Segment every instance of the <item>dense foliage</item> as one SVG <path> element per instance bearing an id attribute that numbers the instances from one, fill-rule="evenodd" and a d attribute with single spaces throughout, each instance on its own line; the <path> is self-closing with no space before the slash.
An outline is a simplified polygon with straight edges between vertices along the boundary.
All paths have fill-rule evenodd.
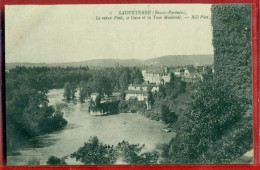
<path id="1" fill-rule="evenodd" d="M 64 100 L 69 101 L 74 100 L 76 90 L 74 89 L 79 88 L 79 101 L 83 103 L 86 99 L 90 98 L 91 93 L 98 93 L 102 99 L 105 95 L 108 96 L 112 95 L 112 92 L 117 91 L 122 92 L 127 89 L 128 85 L 132 83 L 143 83 L 143 78 L 140 69 L 133 67 L 118 67 L 116 68 L 105 68 L 94 70 L 96 69 L 90 70 L 86 69 L 83 71 L 79 69 L 74 68 L 73 72 L 75 77 L 78 77 L 78 79 L 72 79 L 65 84 L 64 87 L 65 91 L 64 92 Z M 70 72 L 65 73 L 70 75 Z M 82 73 L 84 76 L 82 79 Z"/>
<path id="2" fill-rule="evenodd" d="M 228 85 L 233 87 L 235 93 L 239 96 L 244 98 L 248 104 L 251 104 L 252 96 L 251 77 L 251 11 L 251 5 L 247 4 L 230 4 L 228 5 L 213 5 L 212 8 L 213 41 L 212 41 L 214 48 L 214 61 L 215 73 L 219 75 L 225 77 L 225 81 Z"/>
<path id="3" fill-rule="evenodd" d="M 32 158 L 28 160 L 27 164 L 30 165 L 36 166 L 40 165 L 40 160 L 36 158 Z"/>
<path id="4" fill-rule="evenodd" d="M 177 132 L 178 136 L 170 142 L 169 154 L 170 162 L 175 163 L 229 163 L 240 156 L 252 147 L 252 139 L 250 131 L 252 128 L 252 119 L 250 114 L 246 114 L 246 112 L 249 108 L 245 103 L 236 96 L 231 88 L 224 85 L 223 81 L 216 78 L 213 78 L 203 82 L 198 90 L 194 95 L 188 109 L 183 112 L 180 118 L 183 126 L 178 126 Z M 248 124 L 243 125 L 246 121 Z"/>
<path id="5" fill-rule="evenodd" d="M 168 123 L 175 123 L 177 121 L 178 117 L 175 113 L 170 111 L 170 109 L 167 105 L 163 104 L 161 107 L 161 118 L 163 122 Z"/>
<path id="6" fill-rule="evenodd" d="M 75 94 L 77 90 L 76 91 L 76 87 L 75 84 L 67 82 L 66 82 L 64 86 L 64 93 L 63 95 L 66 102 L 73 101 L 77 100 L 76 99 L 76 98 Z"/>
<path id="7" fill-rule="evenodd" d="M 61 109 L 49 106 L 46 94 L 48 89 L 64 87 L 64 100 L 74 102 L 76 90 L 79 89 L 79 101 L 83 102 L 90 97 L 90 93 L 98 93 L 100 97 L 96 99 L 93 109 L 97 107 L 103 111 L 111 110 L 111 108 L 118 108 L 120 112 L 140 112 L 150 118 L 172 124 L 177 135 L 170 143 L 161 147 L 164 163 L 230 163 L 252 148 L 252 119 L 251 100 L 252 96 L 251 77 L 251 30 L 250 5 L 244 4 L 227 4 L 223 5 L 212 5 L 212 15 L 214 58 L 214 75 L 210 69 L 203 77 L 203 81 L 193 86 L 192 97 L 189 103 L 181 110 L 171 111 L 178 106 L 176 99 L 186 93 L 189 85 L 172 75 L 170 82 L 160 86 L 158 92 L 148 92 L 148 103 L 151 107 L 147 111 L 146 103 L 134 100 L 124 101 L 124 92 L 130 83 L 142 83 L 143 79 L 140 69 L 133 67 L 125 67 L 90 69 L 86 67 L 73 68 L 51 67 L 32 68 L 18 67 L 6 73 L 6 80 L 7 140 L 7 146 L 11 148 L 17 145 L 16 141 L 21 141 L 20 138 L 29 137 L 59 129 L 66 124 Z M 121 159 L 126 163 L 143 164 L 158 163 L 158 152 L 143 152 L 144 145 L 132 145 L 125 141 L 121 142 L 114 146 L 103 144 L 97 137 L 93 137 L 75 152 L 70 156 L 86 164 L 112 164 Z M 114 105 L 101 104 L 101 99 L 111 95 L 115 91 L 122 92 L 122 100 Z M 53 156 L 49 161 L 59 164 L 60 159 Z"/>
<path id="8" fill-rule="evenodd" d="M 63 114 L 61 108 L 57 109 L 53 106 L 48 106 L 48 100 L 46 95 L 47 91 L 46 87 L 41 84 L 35 77 L 35 73 L 29 69 L 19 68 L 24 71 L 18 73 L 17 70 L 10 70 L 10 72 L 6 74 L 6 114 L 7 146 L 7 150 L 10 151 L 20 146 L 22 142 L 34 136 L 55 131 L 61 128 L 67 124 L 66 120 L 63 119 Z"/>
<path id="9" fill-rule="evenodd" d="M 77 159 L 75 160 L 80 161 L 85 164 L 113 164 L 120 160 L 124 163 L 133 164 L 154 164 L 158 163 L 159 153 L 155 151 L 148 152 L 144 152 L 145 145 L 133 144 L 128 143 L 130 142 L 125 141 L 119 142 L 117 146 L 110 145 L 104 144 L 96 137 L 91 137 L 88 142 L 85 143 L 83 147 L 80 147 L 77 151 L 72 154 L 71 153 L 71 157 Z"/>
<path id="10" fill-rule="evenodd" d="M 121 100 L 120 102 L 118 108 L 119 106 L 119 111 L 122 113 L 132 112 L 131 113 L 143 112 L 145 111 L 147 106 L 146 105 L 144 101 L 139 101 L 136 99 L 132 99 L 134 100 L 127 100 L 129 101 Z"/>
<path id="11" fill-rule="evenodd" d="M 91 93 L 93 93 L 95 89 L 94 86 L 94 82 L 87 82 L 81 81 L 79 85 L 79 100 L 81 103 L 85 102 L 86 99 L 90 98 Z"/>
<path id="12" fill-rule="evenodd" d="M 132 83 L 142 83 L 143 79 L 141 71 L 136 67 L 122 67 L 110 68 L 90 69 L 87 67 L 27 67 L 17 67 L 8 71 L 17 76 L 14 82 L 19 82 L 22 80 L 26 80 L 26 86 L 37 90 L 42 89 L 49 90 L 47 89 L 63 88 L 66 82 L 73 83 L 78 87 L 82 83 L 88 84 L 88 86 L 93 87 L 97 93 L 99 90 L 101 94 L 103 92 L 109 94 L 110 88 L 105 89 L 104 87 L 111 87 L 113 90 L 117 91 L 121 89 L 127 89 L 128 85 Z M 106 86 L 103 84 L 105 82 Z M 97 85 L 100 87 L 95 87 Z"/>
<path id="13" fill-rule="evenodd" d="M 66 164 L 65 160 L 62 159 L 54 156 L 50 156 L 52 157 L 49 157 L 46 163 L 48 164 L 46 165 L 66 165 Z"/>
<path id="14" fill-rule="evenodd" d="M 159 89 L 158 95 L 159 97 L 167 100 L 171 100 L 177 98 L 179 94 L 185 93 L 186 89 L 186 82 L 182 81 L 180 77 L 175 77 L 172 73 L 171 76 L 170 82 L 165 84 L 165 86 L 163 85 L 160 86 L 160 91 Z"/>
<path id="15" fill-rule="evenodd" d="M 78 151 L 71 154 L 71 157 L 77 159 L 75 160 L 80 161 L 85 164 L 112 164 L 116 162 L 117 157 L 116 150 L 114 146 L 107 145 L 102 143 L 97 137 L 93 137 L 89 139 L 89 141 L 84 144 L 84 146 L 79 148 Z"/>
<path id="16" fill-rule="evenodd" d="M 212 14 L 213 36 L 215 74 L 207 74 L 194 93 L 187 109 L 182 111 L 179 118 L 177 128 L 177 137 L 171 140 L 168 147 L 164 147 L 163 153 L 165 158 L 164 162 L 177 163 L 231 163 L 252 148 L 252 122 L 251 97 L 251 66 L 250 9 L 249 5 L 233 5 L 212 5 Z"/>
<path id="17" fill-rule="evenodd" d="M 145 145 L 135 144 L 130 144 L 130 143 L 126 141 L 122 141 L 121 143 L 120 141 L 116 147 L 119 157 L 122 158 L 122 161 L 129 164 L 154 164 L 158 163 L 159 154 L 157 151 L 145 152 L 143 150 L 145 147 Z"/>
<path id="18" fill-rule="evenodd" d="M 147 110 L 143 110 L 142 114 L 154 120 L 160 120 L 164 122 L 165 123 L 174 123 L 178 120 L 178 116 L 175 111 L 171 110 L 170 106 L 172 106 L 176 109 L 176 104 L 175 99 L 179 100 L 177 98 L 177 97 L 186 92 L 186 82 L 182 81 L 179 77 L 175 77 L 172 73 L 171 76 L 170 82 L 169 82 L 159 86 L 159 91 L 152 92 L 148 93 L 148 101 L 151 107 L 151 108 Z"/>

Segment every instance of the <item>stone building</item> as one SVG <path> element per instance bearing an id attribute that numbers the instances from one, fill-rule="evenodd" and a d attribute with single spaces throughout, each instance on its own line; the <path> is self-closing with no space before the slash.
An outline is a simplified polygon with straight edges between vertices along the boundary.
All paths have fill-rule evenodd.
<path id="1" fill-rule="evenodd" d="M 166 82 L 170 82 L 170 74 L 168 68 L 169 67 L 165 67 L 161 66 L 162 67 L 151 67 L 145 70 L 142 70 L 142 74 L 146 83 L 155 83 L 157 85 L 161 84 L 165 84 Z"/>

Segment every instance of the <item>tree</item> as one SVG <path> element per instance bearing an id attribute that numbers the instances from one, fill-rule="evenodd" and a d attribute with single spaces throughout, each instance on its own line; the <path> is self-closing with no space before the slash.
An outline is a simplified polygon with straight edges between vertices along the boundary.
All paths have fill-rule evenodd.
<path id="1" fill-rule="evenodd" d="M 78 151 L 77 151 L 72 154 L 71 155 L 72 158 L 76 158 L 77 161 L 80 161 L 85 164 L 111 164 L 115 163 L 117 157 L 115 148 L 112 146 L 101 143 L 97 137 L 91 137 L 88 142 L 84 144 L 84 146 L 79 148 Z"/>
<path id="2" fill-rule="evenodd" d="M 170 83 L 175 81 L 175 77 L 174 73 L 170 73 Z"/>
<path id="3" fill-rule="evenodd" d="M 172 163 L 229 163 L 252 147 L 252 143 L 248 143 L 249 139 L 230 142 L 227 143 L 227 140 L 222 140 L 228 134 L 233 134 L 232 130 L 237 131 L 233 139 L 240 138 L 239 136 L 245 136 L 244 132 L 248 130 L 248 125 L 242 125 L 241 121 L 250 120 L 250 116 L 245 114 L 248 108 L 242 99 L 236 96 L 231 87 L 225 86 L 224 82 L 221 78 L 215 77 L 202 82 L 199 89 L 194 95 L 184 117 L 186 123 L 176 131 L 179 134 L 184 134 L 178 136 L 170 142 L 170 148 L 169 153 Z M 235 147 L 230 146 L 230 148 L 226 150 L 222 150 L 216 146 L 223 146 L 224 149 L 228 143 L 234 145 L 238 145 Z M 247 136 L 250 137 L 250 133 L 247 132 Z M 234 127 L 241 129 L 239 130 L 235 130 Z M 239 150 L 234 149 L 239 146 Z M 165 112 L 169 110 L 165 109 Z M 217 154 L 218 152 L 223 154 Z M 240 127 L 237 126 L 239 123 Z"/>
<path id="4" fill-rule="evenodd" d="M 252 77 L 251 68 L 251 58 L 252 54 L 251 49 L 251 4 L 230 4 L 228 5 L 213 5 L 211 9 L 212 15 L 213 37 L 212 43 L 214 47 L 214 71 L 217 75 L 225 77 L 225 83 L 228 84 L 236 89 L 234 92 L 239 96 L 243 97 L 248 104 L 251 104 L 252 98 L 252 90 L 251 81 Z"/>
<path id="5" fill-rule="evenodd" d="M 71 156 L 72 158 L 76 158 L 77 161 L 80 161 L 85 164 L 114 164 L 119 158 L 123 160 L 125 163 L 134 164 L 154 164 L 158 163 L 159 155 L 158 151 L 144 152 L 143 150 L 145 147 L 145 145 L 135 144 L 130 144 L 129 142 L 125 141 L 119 142 L 116 147 L 104 144 L 96 137 L 91 137 L 88 142 L 84 144 L 84 146 L 79 148 L 77 152 L 74 152 Z"/>
<path id="6" fill-rule="evenodd" d="M 70 83 L 68 82 L 66 82 L 64 86 L 64 94 L 63 95 L 65 99 L 65 101 L 70 101 L 71 100 L 71 96 Z"/>
<path id="7" fill-rule="evenodd" d="M 178 117 L 174 112 L 171 112 L 168 106 L 163 104 L 161 107 L 161 118 L 163 122 L 168 123 L 173 123 L 177 121 Z"/>
<path id="8" fill-rule="evenodd" d="M 170 110 L 168 106 L 163 104 L 161 107 L 161 118 L 163 122 L 168 123 L 168 119 L 170 112 Z"/>
<path id="9" fill-rule="evenodd" d="M 92 86 L 88 83 L 83 81 L 81 81 L 79 87 L 79 99 L 82 104 L 86 99 L 87 97 L 88 99 L 93 91 L 93 87 L 90 87 Z"/>
<path id="10" fill-rule="evenodd" d="M 164 93 L 168 95 L 166 96 L 170 99 L 174 99 L 177 98 L 179 94 L 185 93 L 186 89 L 186 82 L 185 82 L 180 79 L 175 78 L 173 73 L 171 73 L 170 77 L 171 75 L 170 82 L 168 83 L 166 83 L 164 90 L 165 92 Z"/>
<path id="11" fill-rule="evenodd" d="M 39 165 L 40 165 L 40 160 L 36 158 L 32 158 L 28 160 L 27 164 L 30 165 L 36 165 L 34 166 Z"/>
<path id="12" fill-rule="evenodd" d="M 148 94 L 148 102 L 152 107 L 154 104 L 155 100 L 153 95 L 151 91 L 149 89 Z"/>
<path id="13" fill-rule="evenodd" d="M 121 89 L 126 90 L 127 89 L 129 84 L 130 84 L 130 80 L 131 78 L 130 74 L 128 70 L 124 70 L 120 75 L 119 80 L 119 84 L 121 88 Z"/>
<path id="14" fill-rule="evenodd" d="M 167 97 L 166 96 L 166 90 L 165 86 L 161 85 L 159 85 L 158 97 L 163 98 Z"/>
<path id="15" fill-rule="evenodd" d="M 72 83 L 70 87 L 71 93 L 70 92 L 72 101 L 75 101 L 76 99 L 75 92 L 76 94 L 77 90 L 76 87 L 77 89 L 76 85 Z"/>
<path id="16" fill-rule="evenodd" d="M 94 80 L 95 81 L 95 85 L 97 93 L 101 96 L 101 99 L 104 95 L 104 94 L 108 95 L 108 96 L 112 94 L 113 90 L 113 85 L 112 87 L 111 79 L 108 77 L 107 77 L 101 73 L 99 74 L 97 74 Z"/>
<path id="17" fill-rule="evenodd" d="M 109 77 L 103 77 L 103 82 L 104 94 L 106 94 L 108 96 L 112 95 L 113 89 L 114 89 L 112 85 L 111 80 Z"/>
<path id="18" fill-rule="evenodd" d="M 76 86 L 72 83 L 66 82 L 64 85 L 64 92 L 63 97 L 64 95 L 65 101 L 66 101 L 68 102 L 72 100 L 73 101 L 74 101 L 76 97 L 75 96 L 76 90 Z"/>
<path id="19" fill-rule="evenodd" d="M 144 82 L 144 80 L 140 69 L 137 69 L 135 66 L 131 72 L 131 76 L 130 74 L 131 78 L 131 83 L 134 84 L 140 84 Z"/>
<path id="20" fill-rule="evenodd" d="M 177 137 L 170 141 L 168 154 L 169 162 L 174 163 L 230 163 L 241 156 L 246 152 L 252 148 L 252 121 L 251 98 L 251 92 L 252 90 L 251 83 L 251 7 L 247 4 L 227 4 L 225 5 L 212 5 L 211 11 L 212 13 L 213 38 L 214 54 L 214 74 L 209 71 L 204 77 L 203 81 L 198 86 L 197 92 L 195 92 L 189 105 L 187 110 L 183 112 L 180 118 L 183 123 L 177 130 Z"/>
<path id="21" fill-rule="evenodd" d="M 40 90 L 40 88 L 35 89 L 27 82 L 27 78 L 30 77 L 31 69 L 23 69 L 19 71 L 27 72 L 18 76 L 12 73 L 7 77 L 9 85 L 7 92 L 6 104 L 7 138 L 7 146 L 8 152 L 12 150 L 16 149 L 23 144 L 23 142 L 35 136 L 46 133 L 54 131 L 61 128 L 66 125 L 66 121 L 63 117 L 63 114 L 59 114 L 53 106 L 49 106 L 48 103 L 49 102 L 46 95 L 46 91 L 44 88 Z M 56 125 L 54 126 L 49 126 L 47 125 Z M 15 83 L 19 82 L 19 84 Z"/>
<path id="22" fill-rule="evenodd" d="M 61 159 L 57 157 L 53 156 L 52 156 L 50 157 L 49 157 L 46 163 L 48 164 L 46 165 L 66 165 L 66 163 L 64 159 Z"/>
<path id="23" fill-rule="evenodd" d="M 121 141 L 123 142 L 119 142 L 116 148 L 118 151 L 119 157 L 121 157 L 122 158 L 124 162 L 131 164 L 155 164 L 158 162 L 159 154 L 159 153 L 155 151 L 147 152 L 142 152 L 145 146 L 146 145 L 133 144 L 129 144 L 129 142 L 125 141 Z"/>

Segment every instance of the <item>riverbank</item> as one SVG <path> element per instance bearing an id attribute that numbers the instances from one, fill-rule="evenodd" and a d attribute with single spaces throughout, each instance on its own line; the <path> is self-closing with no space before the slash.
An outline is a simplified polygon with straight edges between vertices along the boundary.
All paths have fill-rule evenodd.
<path id="1" fill-rule="evenodd" d="M 157 121 L 151 120 L 139 114 L 131 113 L 120 113 L 115 115 L 103 116 L 91 116 L 88 112 L 88 103 L 68 103 L 68 106 L 64 110 L 64 117 L 68 122 L 67 126 L 62 130 L 49 134 L 39 136 L 30 140 L 25 148 L 18 150 L 16 155 L 9 155 L 7 158 L 7 165 L 26 165 L 30 159 L 35 158 L 39 159 L 41 164 L 46 164 L 47 159 L 51 156 L 55 156 L 60 158 L 69 155 L 74 152 L 86 142 L 92 136 L 97 136 L 104 144 L 115 145 L 119 142 L 125 140 L 133 144 L 145 144 L 147 151 L 155 149 L 157 144 L 168 143 L 175 134 L 171 132 L 169 133 L 162 132 L 162 129 L 165 128 L 165 124 Z M 58 102 L 61 102 L 63 98 L 63 89 L 59 89 L 57 90 L 50 90 L 48 94 L 49 104 L 53 105 Z M 82 164 L 70 158 L 65 160 L 70 165 Z"/>

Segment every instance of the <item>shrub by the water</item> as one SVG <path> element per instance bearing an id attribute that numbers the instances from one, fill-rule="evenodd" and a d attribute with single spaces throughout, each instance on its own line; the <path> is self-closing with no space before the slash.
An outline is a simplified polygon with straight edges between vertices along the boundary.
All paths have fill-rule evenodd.
<path id="1" fill-rule="evenodd" d="M 40 165 L 40 160 L 36 158 L 32 158 L 28 160 L 27 164 L 30 165 Z"/>
<path id="2" fill-rule="evenodd" d="M 118 152 L 119 157 L 121 157 L 123 161 L 129 164 L 154 164 L 158 163 L 159 153 L 156 151 L 147 152 L 143 152 L 145 145 L 135 144 L 130 144 L 130 143 L 126 141 L 121 141 L 123 142 L 119 142 L 116 148 Z"/>
<path id="3" fill-rule="evenodd" d="M 67 121 L 63 118 L 63 114 L 61 110 L 52 106 L 48 105 L 47 92 L 46 88 L 41 86 L 36 86 L 37 81 L 33 77 L 34 72 L 18 73 L 14 71 L 10 71 L 6 76 L 6 81 L 7 86 L 6 91 L 6 120 L 7 142 L 6 144 L 8 152 L 18 148 L 16 146 L 22 146 L 24 142 L 34 136 L 40 135 L 46 133 L 52 132 L 60 129 L 66 125 Z"/>
<path id="4" fill-rule="evenodd" d="M 112 164 L 116 163 L 117 160 L 120 159 L 125 163 L 132 164 L 154 164 L 158 163 L 159 155 L 160 154 L 156 151 L 147 152 L 143 152 L 145 145 L 133 144 L 128 143 L 130 142 L 125 141 L 119 142 L 117 146 L 103 144 L 97 137 L 91 137 L 88 142 L 85 143 L 83 147 L 80 147 L 77 151 L 72 154 L 71 153 L 71 157 L 85 164 Z"/>
<path id="5" fill-rule="evenodd" d="M 53 156 L 49 157 L 49 158 L 46 163 L 49 165 L 66 165 L 65 159 L 64 161 L 63 159 Z"/>
<path id="6" fill-rule="evenodd" d="M 116 162 L 116 156 L 117 158 L 116 150 L 114 146 L 112 146 L 101 143 L 97 137 L 91 137 L 88 142 L 84 143 L 84 146 L 79 148 L 77 151 L 72 154 L 71 153 L 71 157 L 76 159 L 76 160 L 81 162 L 85 164 L 112 164 Z"/>
<path id="7" fill-rule="evenodd" d="M 132 99 L 127 101 L 121 100 L 118 107 L 120 112 L 123 113 L 130 112 L 132 113 L 141 112 L 141 113 L 145 111 L 146 109 L 146 105 L 144 101 L 139 101 L 136 99 Z"/>

